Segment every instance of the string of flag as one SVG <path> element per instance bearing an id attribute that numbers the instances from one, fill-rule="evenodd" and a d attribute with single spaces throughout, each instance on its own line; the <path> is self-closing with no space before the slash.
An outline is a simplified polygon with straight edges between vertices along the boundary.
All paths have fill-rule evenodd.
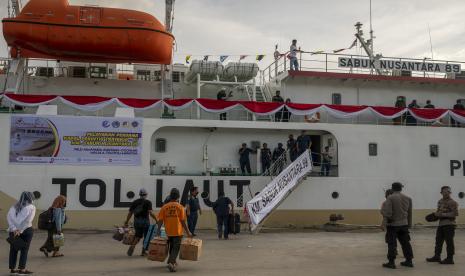
<path id="1" fill-rule="evenodd" d="M 221 63 L 223 63 L 228 60 L 230 60 L 237 57 L 239 62 L 244 60 L 250 57 L 254 57 L 255 61 L 259 62 L 263 60 L 268 55 L 276 57 L 281 57 L 286 55 L 288 53 L 277 53 L 279 54 L 274 53 L 273 55 L 268 54 L 248 55 L 185 55 L 185 63 L 189 65 L 193 57 L 197 57 L 198 59 L 202 59 L 203 61 L 207 61 L 218 58 Z M 334 53 L 339 53 L 344 51 L 349 50 L 357 46 L 357 39 L 355 39 L 349 47 L 337 49 L 332 51 Z M 327 52 L 323 50 L 310 51 L 312 52 L 304 51 L 300 51 L 303 53 L 307 53 L 313 55 L 325 54 Z"/>

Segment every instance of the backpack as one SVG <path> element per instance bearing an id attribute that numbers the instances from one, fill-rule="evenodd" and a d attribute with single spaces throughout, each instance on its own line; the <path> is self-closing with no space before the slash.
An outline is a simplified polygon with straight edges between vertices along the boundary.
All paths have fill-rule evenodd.
<path id="1" fill-rule="evenodd" d="M 52 230 L 54 226 L 53 219 L 53 209 L 51 208 L 43 212 L 39 215 L 38 222 L 38 229 L 43 230 Z"/>

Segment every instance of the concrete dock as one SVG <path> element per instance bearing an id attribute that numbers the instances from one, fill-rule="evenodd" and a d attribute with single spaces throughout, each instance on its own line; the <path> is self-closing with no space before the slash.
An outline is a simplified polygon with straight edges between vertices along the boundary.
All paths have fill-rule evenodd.
<path id="1" fill-rule="evenodd" d="M 456 265 L 445 265 L 426 263 L 425 258 L 432 255 L 434 247 L 434 229 L 418 229 L 412 231 L 412 240 L 415 256 L 415 268 L 398 267 L 395 271 L 381 268 L 381 263 L 385 261 L 386 249 L 383 232 L 351 232 L 341 233 L 308 231 L 302 232 L 269 232 L 253 236 L 249 234 L 240 234 L 228 240 L 218 240 L 214 231 L 202 231 L 197 235 L 205 242 L 200 262 L 179 261 L 178 274 L 187 275 L 307 275 L 378 275 L 463 275 L 465 267 L 465 230 L 456 230 Z M 164 263 L 151 262 L 140 256 L 140 244 L 136 249 L 133 257 L 126 256 L 127 247 L 113 240 L 110 232 L 87 232 L 65 231 L 66 242 L 62 250 L 65 256 L 61 258 L 46 258 L 38 249 L 46 238 L 45 232 L 37 232 L 34 237 L 29 256 L 28 268 L 40 276 L 57 275 L 75 276 L 80 275 L 149 275 L 170 274 Z M 1 275 L 8 275 L 8 253 L 9 247 L 5 241 L 6 233 L 2 232 L 0 236 L 2 246 L 0 251 Z M 401 255 L 397 262 L 403 259 Z"/>

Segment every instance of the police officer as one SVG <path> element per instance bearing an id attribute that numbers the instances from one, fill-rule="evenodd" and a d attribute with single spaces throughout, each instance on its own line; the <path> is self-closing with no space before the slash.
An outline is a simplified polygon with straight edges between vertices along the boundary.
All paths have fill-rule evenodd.
<path id="1" fill-rule="evenodd" d="M 454 264 L 453 256 L 455 252 L 454 242 L 454 238 L 456 225 L 456 218 L 458 215 L 458 203 L 451 198 L 451 188 L 448 186 L 443 186 L 441 189 L 442 199 L 439 200 L 437 210 L 434 214 L 439 220 L 439 224 L 436 233 L 435 251 L 435 255 L 430 258 L 426 258 L 427 262 L 438 262 L 441 264 Z M 447 248 L 447 255 L 446 259 L 442 260 L 440 258 L 444 241 L 446 242 Z"/>
<path id="2" fill-rule="evenodd" d="M 397 239 L 401 245 L 405 261 L 400 263 L 402 266 L 413 267 L 413 251 L 410 242 L 409 228 L 411 228 L 412 222 L 412 202 L 411 198 L 401 193 L 403 185 L 400 183 L 396 182 L 392 184 L 393 195 L 388 196 L 381 209 L 381 213 L 386 221 L 386 241 L 388 245 L 388 262 L 381 265 L 384 267 L 394 269 L 396 268 L 395 261 L 397 253 Z"/>
<path id="3" fill-rule="evenodd" d="M 245 170 L 247 170 L 247 174 L 251 174 L 251 169 L 249 157 L 250 153 L 255 153 L 256 151 L 249 148 L 248 148 L 246 143 L 243 143 L 241 148 L 239 150 L 240 159 L 239 160 L 241 171 L 243 175 L 245 174 Z"/>

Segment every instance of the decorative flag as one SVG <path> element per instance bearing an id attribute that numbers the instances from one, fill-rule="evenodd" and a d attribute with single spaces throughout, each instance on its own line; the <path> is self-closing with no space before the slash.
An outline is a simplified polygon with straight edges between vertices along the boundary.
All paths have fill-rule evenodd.
<path id="1" fill-rule="evenodd" d="M 186 56 L 186 57 L 185 61 L 186 59 L 186 64 L 189 64 L 190 62 L 190 60 L 192 56 L 190 55 Z"/>
<path id="2" fill-rule="evenodd" d="M 223 56 L 220 56 L 220 62 L 222 63 L 230 56 L 225 55 L 221 55 Z"/>
<path id="3" fill-rule="evenodd" d="M 323 54 L 326 52 L 322 50 L 317 51 L 311 52 L 311 55 Z"/>
<path id="4" fill-rule="evenodd" d="M 333 53 L 337 53 L 347 50 L 351 49 L 357 45 L 357 39 L 355 39 L 351 45 L 350 47 L 346 48 L 338 49 L 333 51 Z"/>
<path id="5" fill-rule="evenodd" d="M 256 58 L 257 61 L 261 61 L 265 56 L 266 55 L 257 55 Z"/>
<path id="6" fill-rule="evenodd" d="M 240 61 L 246 58 L 248 56 L 246 55 L 241 55 L 239 61 Z"/>
<path id="7" fill-rule="evenodd" d="M 208 61 L 209 57 L 209 55 L 205 55 L 203 61 Z"/>

